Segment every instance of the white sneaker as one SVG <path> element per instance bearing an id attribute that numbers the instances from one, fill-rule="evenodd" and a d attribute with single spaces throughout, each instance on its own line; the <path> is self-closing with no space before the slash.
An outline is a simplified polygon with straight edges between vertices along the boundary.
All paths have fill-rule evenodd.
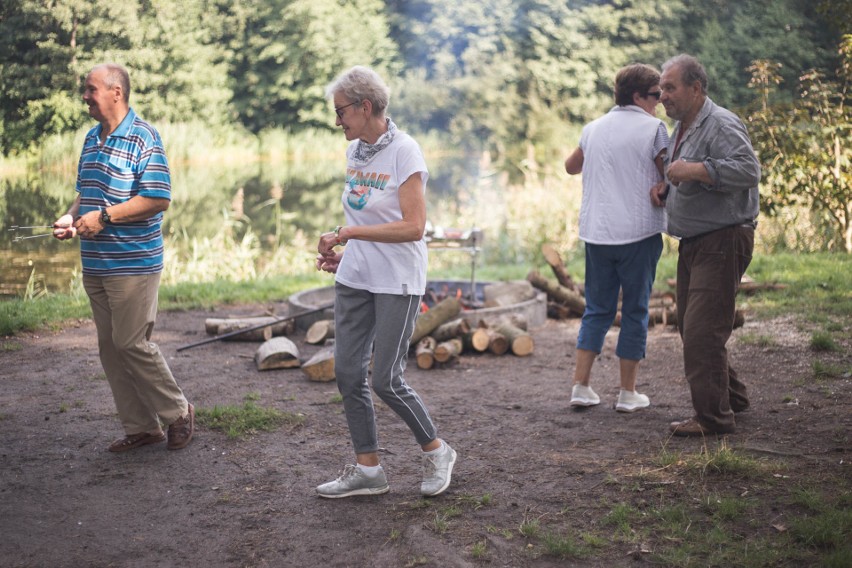
<path id="1" fill-rule="evenodd" d="M 436 496 L 446 490 L 450 483 L 453 467 L 457 457 L 457 453 L 446 442 L 442 442 L 444 450 L 436 455 L 426 454 L 423 457 L 423 465 L 424 469 L 423 480 L 421 486 L 421 494 L 425 496 Z"/>
<path id="2" fill-rule="evenodd" d="M 382 469 L 376 477 L 369 477 L 359 468 L 355 465 L 347 464 L 339 478 L 319 486 L 315 489 L 320 497 L 331 498 L 340 498 L 358 495 L 377 495 L 389 492 L 389 487 L 386 476 Z"/>
<path id="3" fill-rule="evenodd" d="M 585 407 L 597 405 L 600 403 L 600 398 L 590 387 L 579 384 L 575 384 L 572 389 L 571 399 L 569 404 L 572 408 L 578 406 Z"/>
<path id="4" fill-rule="evenodd" d="M 628 391 L 621 389 L 615 408 L 619 412 L 631 413 L 641 409 L 646 408 L 650 405 L 649 397 L 634 391 Z"/>

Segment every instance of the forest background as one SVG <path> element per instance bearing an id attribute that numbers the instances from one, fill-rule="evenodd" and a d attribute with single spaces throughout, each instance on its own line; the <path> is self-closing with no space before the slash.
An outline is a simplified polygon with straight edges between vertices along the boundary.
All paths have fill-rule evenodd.
<path id="1" fill-rule="evenodd" d="M 497 177 L 509 207 L 525 206 L 537 221 L 521 232 L 507 220 L 489 230 L 501 240 L 513 235 L 515 243 L 500 242 L 488 252 L 505 261 L 523 261 L 547 239 L 564 249 L 576 244 L 575 226 L 547 201 L 566 180 L 561 161 L 576 144 L 581 126 L 612 107 L 612 81 L 618 68 L 633 61 L 657 65 L 681 51 L 696 55 L 708 69 L 711 99 L 739 113 L 746 121 L 763 166 L 762 207 L 765 218 L 760 245 L 765 250 L 852 252 L 852 192 L 849 185 L 852 0 L 476 0 L 353 0 L 127 0 L 119 4 L 102 0 L 0 0 L 0 173 L 25 176 L 28 182 L 0 190 L 5 212 L 26 210 L 26 202 L 49 199 L 51 211 L 59 211 L 70 200 L 66 179 L 53 191 L 49 182 L 34 180 L 55 169 L 74 172 L 82 135 L 92 122 L 79 98 L 85 73 L 96 63 L 116 61 L 131 70 L 133 107 L 163 133 L 171 163 L 178 165 L 281 157 L 297 164 L 303 156 L 324 152 L 340 156 L 344 146 L 323 89 L 338 73 L 356 63 L 371 66 L 388 78 L 392 89 L 391 114 L 397 123 L 417 136 L 429 155 L 473 164 L 466 176 L 445 182 L 456 193 L 442 207 L 465 224 L 464 199 L 488 201 L 483 195 L 471 195 L 485 178 Z M 284 234 L 312 188 L 281 188 L 271 181 L 270 200 L 255 204 L 276 217 L 274 242 L 299 242 L 299 234 Z M 284 190 L 304 194 L 288 212 L 279 206 Z M 330 193 L 311 198 L 325 202 Z"/>

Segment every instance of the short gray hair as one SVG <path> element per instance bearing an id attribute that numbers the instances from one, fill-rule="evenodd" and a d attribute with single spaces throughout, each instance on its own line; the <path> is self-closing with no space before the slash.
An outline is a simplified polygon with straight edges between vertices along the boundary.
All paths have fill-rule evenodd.
<path id="1" fill-rule="evenodd" d="M 107 89 L 111 89 L 118 85 L 121 89 L 124 103 L 129 103 L 130 91 L 130 80 L 128 71 L 121 65 L 114 63 L 106 63 L 95 66 L 92 71 L 103 69 L 107 70 L 104 78 Z"/>
<path id="2" fill-rule="evenodd" d="M 390 89 L 381 77 L 372 69 L 362 66 L 355 66 L 340 75 L 326 87 L 325 94 L 329 99 L 339 92 L 349 100 L 357 102 L 368 100 L 372 103 L 373 115 L 380 116 L 388 106 L 390 98 Z"/>
<path id="3" fill-rule="evenodd" d="M 681 54 L 671 58 L 662 65 L 662 71 L 666 72 L 669 68 L 677 66 L 681 72 L 681 81 L 685 84 L 690 85 L 697 81 L 699 82 L 702 90 L 702 94 L 707 94 L 708 80 L 706 71 L 702 64 L 693 56 L 686 54 Z"/>

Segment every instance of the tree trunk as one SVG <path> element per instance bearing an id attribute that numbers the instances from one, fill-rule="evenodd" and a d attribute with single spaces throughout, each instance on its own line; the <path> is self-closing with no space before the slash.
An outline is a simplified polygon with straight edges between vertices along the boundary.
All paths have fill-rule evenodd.
<path id="1" fill-rule="evenodd" d="M 310 380 L 320 382 L 327 382 L 335 380 L 334 361 L 334 352 L 333 348 L 326 348 L 313 355 L 307 362 L 303 363 L 301 367 L 303 372 L 307 375 Z"/>
<path id="2" fill-rule="evenodd" d="M 549 297 L 556 301 L 569 307 L 577 315 L 582 316 L 585 309 L 585 301 L 583 297 L 559 284 L 551 281 L 541 275 L 538 271 L 532 270 L 527 277 L 528 280 L 534 287 L 546 292 Z"/>
<path id="3" fill-rule="evenodd" d="M 306 342 L 313 345 L 323 344 L 326 340 L 334 337 L 335 328 L 334 325 L 334 320 L 329 320 L 320 320 L 313 323 L 306 332 Z"/>
<path id="4" fill-rule="evenodd" d="M 418 342 L 415 351 L 416 362 L 419 369 L 431 369 L 435 362 L 435 350 L 437 343 L 434 338 L 430 336 L 426 336 Z"/>
<path id="5" fill-rule="evenodd" d="M 427 311 L 418 316 L 413 334 L 410 340 L 410 345 L 414 345 L 441 325 L 455 317 L 459 314 L 461 307 L 459 300 L 454 297 L 447 297 Z"/>
<path id="6" fill-rule="evenodd" d="M 258 371 L 283 368 L 294 368 L 300 366 L 299 354 L 298 347 L 289 339 L 285 337 L 275 337 L 263 343 L 256 352 L 254 358 Z"/>

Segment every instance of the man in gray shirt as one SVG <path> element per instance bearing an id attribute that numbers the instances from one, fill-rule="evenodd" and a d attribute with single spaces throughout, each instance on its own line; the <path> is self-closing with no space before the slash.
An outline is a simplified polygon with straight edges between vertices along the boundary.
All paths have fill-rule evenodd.
<path id="1" fill-rule="evenodd" d="M 728 433 L 735 431 L 735 413 L 745 410 L 749 405 L 746 389 L 729 363 L 726 344 L 732 332 L 735 314 L 735 299 L 740 281 L 751 259 L 759 204 L 758 184 L 761 176 L 760 167 L 744 124 L 735 114 L 715 104 L 707 96 L 707 73 L 699 61 L 689 55 L 678 55 L 662 65 L 661 100 L 669 117 L 677 121 L 671 137 L 666 162 L 666 180 L 651 189 L 651 198 L 654 205 L 667 207 L 669 234 L 680 239 L 677 273 L 677 297 L 678 323 L 684 350 L 684 366 L 695 412 L 694 418 L 670 424 L 673 435 L 688 436 Z"/>

